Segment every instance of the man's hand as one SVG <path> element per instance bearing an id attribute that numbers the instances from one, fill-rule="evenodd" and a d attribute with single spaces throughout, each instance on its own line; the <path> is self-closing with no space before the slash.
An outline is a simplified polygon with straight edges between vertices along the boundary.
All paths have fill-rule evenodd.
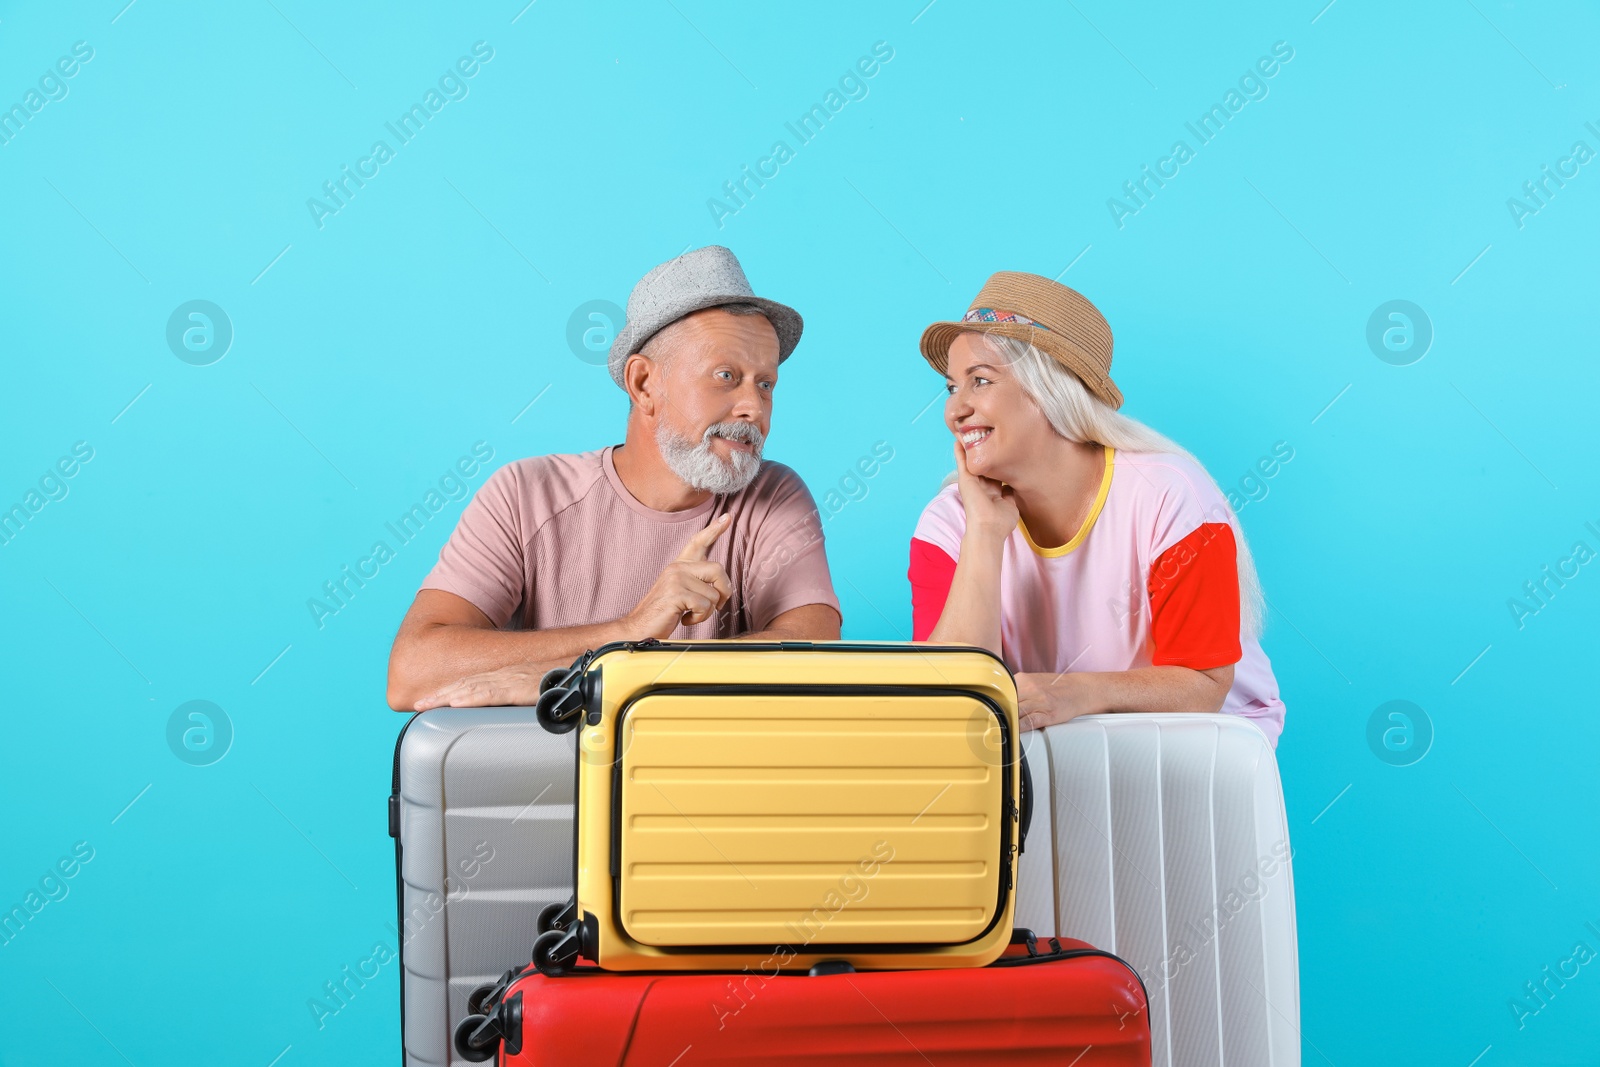
<path id="1" fill-rule="evenodd" d="M 639 639 L 651 637 L 665 639 L 681 624 L 694 625 L 710 619 L 731 597 L 731 586 L 724 568 L 718 563 L 707 558 L 710 548 L 730 524 L 730 516 L 724 513 L 689 541 L 677 559 L 667 565 L 651 588 L 623 621 L 623 626 Z"/>
<path id="2" fill-rule="evenodd" d="M 541 631 L 497 632 L 492 621 L 468 601 L 440 590 L 422 590 L 403 624 L 390 663 L 389 703 L 398 710 L 424 710 L 437 707 L 532 706 L 538 702 L 540 680 L 548 668 L 567 665 L 581 652 L 612 641 L 668 637 L 680 623 L 694 625 L 710 618 L 731 599 L 731 584 L 722 565 L 707 559 L 710 548 L 731 524 L 726 513 L 694 536 L 676 559 L 667 566 L 631 613 L 615 621 Z M 451 681 L 451 674 L 469 670 L 474 672 Z M 820 607 L 820 611 L 832 618 L 832 608 Z M 807 619 L 808 629 L 817 629 L 815 621 Z"/>
<path id="3" fill-rule="evenodd" d="M 529 664 L 520 664 L 469 676 L 441 688 L 416 701 L 415 710 L 422 711 L 438 707 L 473 707 L 534 706 L 538 701 L 540 680 L 545 672 L 543 668 Z"/>

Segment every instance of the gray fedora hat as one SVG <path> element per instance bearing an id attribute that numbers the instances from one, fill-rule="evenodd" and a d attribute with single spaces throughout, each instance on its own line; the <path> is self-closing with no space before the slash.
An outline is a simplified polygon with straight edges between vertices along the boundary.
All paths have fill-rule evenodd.
<path id="1" fill-rule="evenodd" d="M 623 387 L 623 369 L 629 356 L 636 352 L 661 329 L 694 312 L 735 303 L 758 306 L 775 329 L 779 344 L 779 363 L 786 359 L 798 344 L 804 323 L 797 311 L 778 302 L 755 296 L 737 258 L 727 247 L 712 245 L 685 253 L 648 271 L 634 288 L 628 300 L 624 327 L 611 346 L 608 363 L 610 374 L 619 387 Z"/>

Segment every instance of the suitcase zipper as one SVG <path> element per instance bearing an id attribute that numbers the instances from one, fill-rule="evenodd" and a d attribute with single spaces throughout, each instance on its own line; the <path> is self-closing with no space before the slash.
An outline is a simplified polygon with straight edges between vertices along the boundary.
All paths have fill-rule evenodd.
<path id="1" fill-rule="evenodd" d="M 568 686 L 572 678 L 583 679 L 601 658 L 613 651 L 660 651 L 665 650 L 735 652 L 758 651 L 792 651 L 881 653 L 890 649 L 907 647 L 903 644 L 849 642 L 771 641 L 756 642 L 740 641 L 705 642 L 689 641 L 671 642 L 652 637 L 637 641 L 612 641 L 583 652 L 568 669 Z M 581 711 L 590 726 L 595 724 L 598 710 L 588 708 L 586 700 L 579 708 L 547 721 L 544 710 L 539 711 L 540 722 L 551 732 L 562 733 L 573 727 L 557 725 L 567 723 Z M 955 652 L 964 653 L 977 652 L 987 656 L 999 664 L 1014 681 L 1015 675 L 998 654 L 975 645 L 920 645 L 920 651 L 931 653 Z"/>
<path id="2" fill-rule="evenodd" d="M 767 641 L 666 641 L 656 638 L 649 638 L 639 641 L 618 641 L 606 643 L 586 652 L 574 662 L 573 669 L 586 669 L 606 653 L 619 650 L 632 651 L 654 651 L 665 650 L 734 652 L 753 651 L 876 652 L 882 652 L 905 647 L 905 644 L 853 642 Z M 978 646 L 917 644 L 918 651 L 929 653 L 956 652 L 978 652 L 996 660 L 1014 679 L 1014 674 L 998 654 Z"/>
<path id="3" fill-rule="evenodd" d="M 399 827 L 401 749 L 406 733 L 422 713 L 418 712 L 410 716 L 397 737 L 393 755 L 391 792 L 388 803 L 389 834 L 395 841 L 395 882 L 397 931 L 403 928 L 404 916 L 402 865 L 403 851 Z M 400 1016 L 402 1044 L 402 1066 L 406 1064 L 409 1058 L 405 1046 L 405 989 L 404 940 L 397 935 L 397 950 L 399 957 Z"/>
<path id="4" fill-rule="evenodd" d="M 1072 949 L 1064 948 L 1057 937 L 1048 938 L 1052 950 L 1045 952 L 1038 951 L 1038 939 L 1029 928 L 1014 928 L 1010 944 L 1026 944 L 1027 955 L 1003 955 L 986 966 L 993 967 L 1011 967 L 1079 958 L 1101 958 L 1111 960 L 1125 968 L 1133 977 L 1138 984 L 1148 1011 L 1149 1005 L 1149 995 L 1142 976 L 1128 961 L 1109 951 L 1090 946 Z"/>

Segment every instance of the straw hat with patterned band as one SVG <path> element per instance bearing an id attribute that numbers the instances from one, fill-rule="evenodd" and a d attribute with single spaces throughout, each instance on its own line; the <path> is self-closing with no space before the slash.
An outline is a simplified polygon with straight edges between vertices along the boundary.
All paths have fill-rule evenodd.
<path id="1" fill-rule="evenodd" d="M 1094 304 L 1073 289 L 1032 273 L 1002 271 L 991 275 L 960 322 L 938 322 L 928 326 L 921 337 L 920 350 L 931 366 L 942 374 L 946 373 L 949 346 L 956 336 L 964 331 L 997 334 L 1030 343 L 1077 376 L 1094 395 L 1115 409 L 1121 407 L 1123 396 L 1109 375 L 1113 344 L 1111 328 Z"/>

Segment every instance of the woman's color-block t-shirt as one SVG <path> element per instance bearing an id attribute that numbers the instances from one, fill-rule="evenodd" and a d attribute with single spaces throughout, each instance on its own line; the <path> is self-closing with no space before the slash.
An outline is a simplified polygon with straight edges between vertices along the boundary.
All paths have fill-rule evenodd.
<path id="1" fill-rule="evenodd" d="M 1235 676 L 1222 711 L 1251 718 L 1276 745 L 1285 711 L 1271 667 L 1257 640 L 1242 632 L 1237 567 L 1237 520 L 1221 494 L 1195 461 L 1177 454 L 1107 451 L 1103 481 L 1085 524 L 1067 544 L 1051 548 L 1036 546 L 1022 522 L 1004 543 L 1001 574 L 1001 656 L 1014 672 L 1119 671 L 1154 665 L 1178 665 L 1200 670 L 1235 664 Z M 957 484 L 942 490 L 924 510 L 911 543 L 909 576 L 913 595 L 913 637 L 925 641 L 938 623 L 953 579 L 966 519 Z"/>

